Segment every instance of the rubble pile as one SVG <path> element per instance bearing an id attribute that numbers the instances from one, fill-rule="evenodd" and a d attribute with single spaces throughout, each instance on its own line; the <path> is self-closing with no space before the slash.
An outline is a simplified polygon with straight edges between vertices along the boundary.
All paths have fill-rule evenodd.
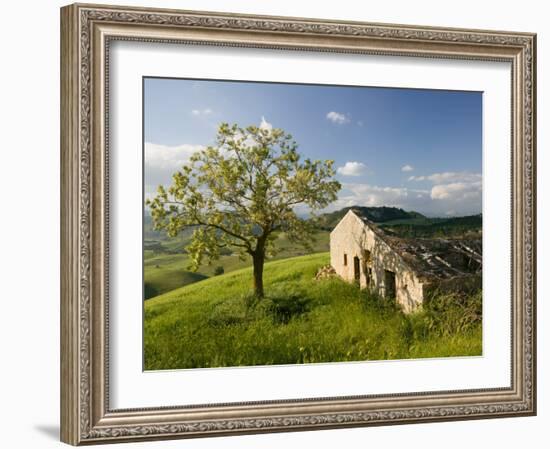
<path id="1" fill-rule="evenodd" d="M 331 265 L 328 265 L 321 267 L 317 272 L 315 276 L 316 281 L 317 280 L 326 279 L 336 275 L 336 271 L 334 269 Z"/>

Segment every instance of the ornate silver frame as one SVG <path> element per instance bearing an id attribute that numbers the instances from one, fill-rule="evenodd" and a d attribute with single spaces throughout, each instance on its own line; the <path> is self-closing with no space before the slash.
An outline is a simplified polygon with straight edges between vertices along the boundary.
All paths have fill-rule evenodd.
<path id="1" fill-rule="evenodd" d="M 535 313 L 536 277 L 536 185 L 535 134 L 536 35 L 526 33 L 456 29 L 320 20 L 75 4 L 61 9 L 61 310 L 61 440 L 74 445 L 96 443 L 303 430 L 532 415 L 536 414 L 536 318 Z M 411 56 L 508 61 L 512 66 L 512 263 L 512 375 L 510 388 L 336 398 L 308 398 L 295 400 L 133 410 L 113 410 L 109 409 L 108 372 L 108 281 L 106 268 L 108 260 L 107 209 L 108 196 L 107 143 L 108 133 L 107 84 L 109 43 L 114 39 L 179 43 L 198 43 L 226 46 Z"/>

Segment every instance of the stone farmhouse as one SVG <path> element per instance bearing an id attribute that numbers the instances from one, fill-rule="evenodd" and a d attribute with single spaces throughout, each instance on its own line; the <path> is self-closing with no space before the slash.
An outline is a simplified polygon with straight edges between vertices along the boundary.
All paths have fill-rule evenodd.
<path id="1" fill-rule="evenodd" d="M 453 291 L 472 291 L 481 288 L 482 250 L 481 238 L 473 239 L 457 239 L 425 238 L 407 239 L 391 235 L 362 215 L 360 211 L 351 209 L 342 219 L 330 234 L 330 250 L 331 264 L 337 275 L 350 282 L 357 282 L 361 288 L 367 288 L 386 298 L 395 299 L 406 313 L 414 311 L 435 292 L 441 293 Z"/>

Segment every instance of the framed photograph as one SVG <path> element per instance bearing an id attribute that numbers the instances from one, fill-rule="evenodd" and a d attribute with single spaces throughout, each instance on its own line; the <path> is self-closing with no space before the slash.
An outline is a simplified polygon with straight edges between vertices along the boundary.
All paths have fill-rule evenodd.
<path id="1" fill-rule="evenodd" d="M 61 440 L 72 445 L 534 415 L 536 411 L 535 264 L 536 35 L 527 33 L 458 29 L 76 4 L 61 9 L 61 237 Z"/>

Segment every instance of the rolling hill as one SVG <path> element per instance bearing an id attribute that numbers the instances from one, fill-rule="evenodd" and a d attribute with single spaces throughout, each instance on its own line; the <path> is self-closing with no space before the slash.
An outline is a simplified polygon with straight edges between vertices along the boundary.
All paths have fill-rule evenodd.
<path id="1" fill-rule="evenodd" d="M 418 220 L 427 219 L 422 214 L 412 211 L 408 212 L 400 208 L 383 206 L 376 207 L 351 206 L 329 213 L 321 214 L 316 221 L 319 227 L 326 230 L 332 230 L 346 214 L 349 210 L 354 209 L 359 211 L 364 216 L 376 223 L 381 223 L 393 220 Z"/>

